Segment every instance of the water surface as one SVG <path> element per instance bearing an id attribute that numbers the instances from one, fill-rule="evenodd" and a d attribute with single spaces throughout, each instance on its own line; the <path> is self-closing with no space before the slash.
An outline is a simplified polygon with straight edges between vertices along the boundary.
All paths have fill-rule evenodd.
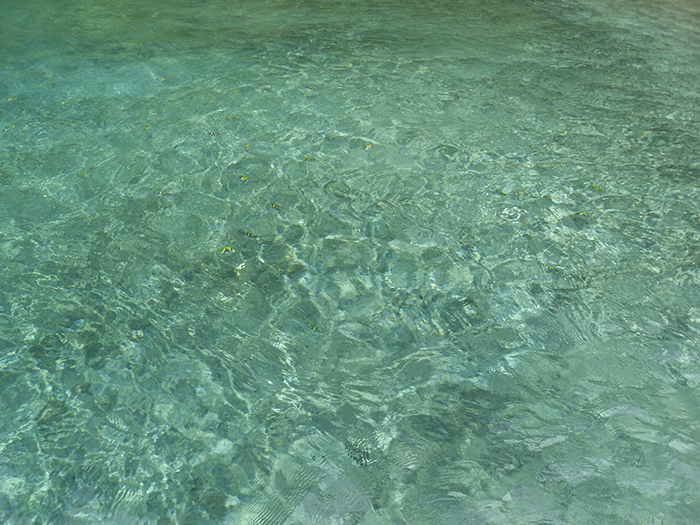
<path id="1" fill-rule="evenodd" d="M 690 523 L 700 514 L 700 211 L 700 9 L 691 2 L 567 0 L 532 1 L 333 1 L 5 2 L 0 13 L 0 522 L 12 524 L 253 524 Z"/>

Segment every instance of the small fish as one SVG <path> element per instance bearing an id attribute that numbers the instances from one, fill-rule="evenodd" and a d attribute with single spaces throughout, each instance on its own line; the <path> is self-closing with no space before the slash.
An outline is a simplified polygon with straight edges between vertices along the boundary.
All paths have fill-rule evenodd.
<path id="1" fill-rule="evenodd" d="M 221 254 L 232 253 L 236 251 L 230 246 L 225 246 L 218 250 L 218 253 Z"/>
<path id="2" fill-rule="evenodd" d="M 271 207 L 279 211 L 281 208 L 280 206 L 274 203 L 270 202 L 271 203 L 268 203 Z"/>
<path id="3" fill-rule="evenodd" d="M 312 157 L 304 156 L 306 157 L 302 157 L 302 159 L 303 161 L 314 162 L 316 161 L 316 159 Z"/>
<path id="4" fill-rule="evenodd" d="M 305 322 L 312 331 L 320 331 L 320 329 L 315 325 L 308 321 L 305 321 Z"/>
<path id="5" fill-rule="evenodd" d="M 82 172 L 78 172 L 77 175 L 81 177 L 86 178 L 88 177 L 87 173 Z"/>
<path id="6" fill-rule="evenodd" d="M 241 181 L 247 182 L 251 180 L 248 177 L 244 175 L 240 175 L 239 177 Z"/>
<path id="7" fill-rule="evenodd" d="M 365 144 L 363 147 L 364 150 L 369 150 L 372 146 L 372 144 Z"/>
<path id="8" fill-rule="evenodd" d="M 259 237 L 255 234 L 242 230 L 238 230 L 239 232 L 240 233 L 248 237 L 252 238 L 256 238 Z"/>
<path id="9" fill-rule="evenodd" d="M 233 120 L 236 121 L 241 119 L 239 117 L 231 116 L 226 116 L 228 117 L 224 117 L 229 120 Z"/>
<path id="10" fill-rule="evenodd" d="M 220 135 L 220 132 L 218 131 L 208 131 L 209 135 Z"/>
<path id="11" fill-rule="evenodd" d="M 157 190 L 156 189 L 155 194 L 163 196 L 171 196 L 172 194 L 162 190 Z"/>

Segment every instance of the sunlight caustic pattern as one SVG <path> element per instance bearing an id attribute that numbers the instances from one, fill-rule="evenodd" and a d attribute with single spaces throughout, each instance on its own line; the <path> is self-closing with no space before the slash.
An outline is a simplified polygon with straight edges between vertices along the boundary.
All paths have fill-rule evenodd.
<path id="1" fill-rule="evenodd" d="M 4 3 L 0 38 L 0 522 L 12 524 L 246 524 L 687 523 L 700 513 L 699 411 L 700 247 L 699 127 L 700 13 L 692 4 L 587 0 L 396 2 L 102 2 L 84 0 L 68 7 L 48 2 Z"/>

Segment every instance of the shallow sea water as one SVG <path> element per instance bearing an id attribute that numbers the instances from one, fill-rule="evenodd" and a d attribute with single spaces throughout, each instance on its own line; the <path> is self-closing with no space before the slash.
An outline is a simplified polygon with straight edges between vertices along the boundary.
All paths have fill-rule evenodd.
<path id="1" fill-rule="evenodd" d="M 0 522 L 11 524 L 336 524 L 691 523 L 700 515 L 700 9 L 690 1 L 357 1 L 3 1 L 0 18 Z"/>

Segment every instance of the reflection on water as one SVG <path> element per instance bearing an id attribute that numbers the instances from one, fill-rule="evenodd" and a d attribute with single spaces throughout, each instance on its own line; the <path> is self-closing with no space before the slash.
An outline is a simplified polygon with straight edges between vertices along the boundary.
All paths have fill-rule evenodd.
<path id="1" fill-rule="evenodd" d="M 5 523 L 291 524 L 576 523 L 689 523 L 699 512 L 698 411 L 700 303 L 698 183 L 700 11 L 684 2 L 669 5 L 559 1 L 535 4 L 453 1 L 428 6 L 417 2 L 308 2 L 112 4 L 85 1 L 69 7 L 40 2 L 6 5 L 0 33 L 0 349 L 0 519 Z"/>

